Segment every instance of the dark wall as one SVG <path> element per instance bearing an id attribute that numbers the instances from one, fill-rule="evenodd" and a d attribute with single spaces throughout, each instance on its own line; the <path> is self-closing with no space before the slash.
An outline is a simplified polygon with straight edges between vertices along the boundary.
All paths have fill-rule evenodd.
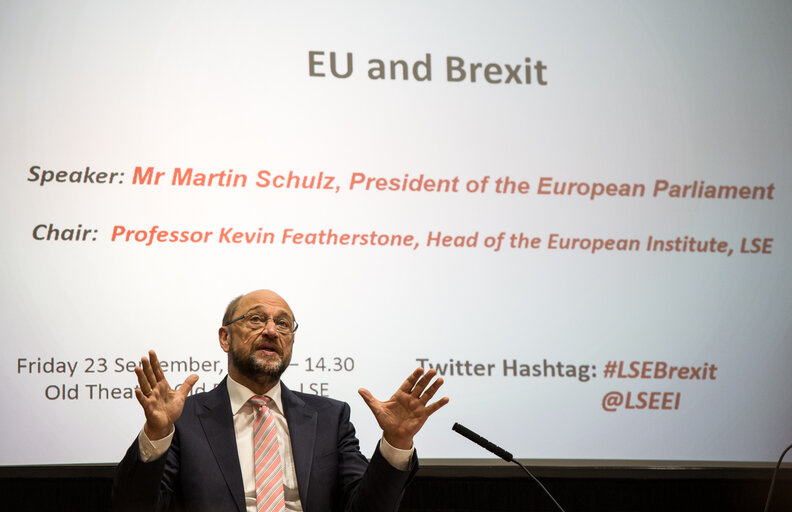
<path id="1" fill-rule="evenodd" d="M 653 512 L 708 511 L 728 512 L 763 511 L 769 481 L 748 479 L 688 479 L 684 478 L 658 479 L 619 479 L 541 478 L 542 482 L 567 512 Z M 556 512 L 555 506 L 530 478 L 449 478 L 429 477 L 417 479 L 406 496 L 401 511 L 406 512 L 452 511 L 499 512 L 523 511 Z M 792 486 L 787 480 L 783 485 L 783 490 L 776 486 L 770 511 L 792 511 Z"/>
<path id="2" fill-rule="evenodd" d="M 536 474 L 567 512 L 634 512 L 707 511 L 728 512 L 763 511 L 772 471 L 768 470 L 589 470 L 555 468 L 544 471 L 537 470 Z M 554 506 L 534 481 L 517 473 L 501 476 L 456 476 L 455 473 L 474 473 L 479 471 L 429 468 L 420 473 L 407 491 L 401 508 L 401 512 L 468 512 L 555 511 Z M 112 475 L 112 467 L 80 467 L 76 468 L 4 468 L 0 478 L 0 502 L 4 511 L 58 511 L 109 512 Z M 792 510 L 792 469 L 784 469 L 776 484 L 770 510 L 777 512 Z"/>

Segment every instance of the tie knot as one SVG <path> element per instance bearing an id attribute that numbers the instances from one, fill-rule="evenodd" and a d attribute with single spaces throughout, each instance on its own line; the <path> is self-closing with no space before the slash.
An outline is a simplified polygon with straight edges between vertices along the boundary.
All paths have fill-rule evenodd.
<path id="1" fill-rule="evenodd" d="M 253 395 L 249 400 L 253 405 L 260 409 L 265 408 L 263 407 L 269 408 L 272 401 L 270 397 L 263 395 Z"/>

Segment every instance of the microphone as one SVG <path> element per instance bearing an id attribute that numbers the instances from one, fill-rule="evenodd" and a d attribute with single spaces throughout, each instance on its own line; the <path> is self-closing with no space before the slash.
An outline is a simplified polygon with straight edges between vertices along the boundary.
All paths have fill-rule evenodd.
<path id="1" fill-rule="evenodd" d="M 464 437 L 508 462 L 514 462 L 528 474 L 541 488 L 561 512 L 565 512 L 564 510 L 545 487 L 529 470 L 513 457 L 511 453 L 498 446 L 458 423 L 454 423 L 451 429 Z"/>
<path id="2" fill-rule="evenodd" d="M 511 453 L 496 445 L 460 424 L 456 422 L 451 429 L 476 444 L 489 451 L 508 462 L 513 462 L 514 460 Z"/>

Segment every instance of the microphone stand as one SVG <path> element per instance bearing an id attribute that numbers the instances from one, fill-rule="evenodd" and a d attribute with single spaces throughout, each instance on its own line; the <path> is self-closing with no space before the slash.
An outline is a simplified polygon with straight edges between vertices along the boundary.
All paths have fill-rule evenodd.
<path id="1" fill-rule="evenodd" d="M 778 461 L 773 473 L 764 509 L 764 512 L 767 512 L 769 509 L 770 502 L 776 479 L 778 473 L 783 459 L 787 452 L 792 448 L 792 444 L 783 451 Z"/>
<path id="2" fill-rule="evenodd" d="M 485 449 L 493 453 L 507 462 L 514 462 L 528 474 L 540 487 L 561 512 L 566 512 L 540 481 L 522 464 L 514 458 L 511 453 L 496 445 L 458 423 L 455 423 L 451 429 Z"/>

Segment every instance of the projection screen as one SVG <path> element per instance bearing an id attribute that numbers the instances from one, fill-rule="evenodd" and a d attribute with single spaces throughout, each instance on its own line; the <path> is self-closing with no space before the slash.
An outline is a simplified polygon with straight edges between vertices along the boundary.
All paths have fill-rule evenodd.
<path id="1" fill-rule="evenodd" d="M 299 323 L 292 364 L 282 379 L 290 389 L 349 401 L 363 452 L 370 455 L 381 432 L 356 390 L 363 386 L 385 400 L 416 366 L 439 371 L 450 403 L 429 420 L 415 442 L 420 456 L 428 461 L 488 459 L 493 456 L 450 431 L 457 421 L 528 461 L 746 464 L 773 461 L 792 438 L 792 307 L 790 167 L 792 160 L 792 5 L 789 1 L 553 2 L 192 2 L 38 1 L 0 3 L 2 225 L 2 387 L 1 466 L 117 462 L 143 425 L 132 369 L 148 349 L 156 349 L 174 387 L 193 372 L 200 376 L 196 391 L 211 389 L 226 377 L 226 356 L 216 340 L 224 309 L 232 297 L 261 287 L 276 290 L 289 302 Z"/>

